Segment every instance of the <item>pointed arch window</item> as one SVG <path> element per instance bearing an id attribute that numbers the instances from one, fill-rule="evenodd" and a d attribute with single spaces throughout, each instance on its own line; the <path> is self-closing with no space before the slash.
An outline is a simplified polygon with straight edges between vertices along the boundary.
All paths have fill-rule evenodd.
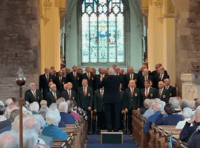
<path id="1" fill-rule="evenodd" d="M 97 63 L 101 64 L 108 63 L 121 63 L 121 64 L 125 63 L 125 57 L 124 34 L 124 6 L 121 0 L 83 0 L 82 7 L 82 15 L 81 19 L 82 25 L 82 37 L 81 64 L 88 64 Z"/>

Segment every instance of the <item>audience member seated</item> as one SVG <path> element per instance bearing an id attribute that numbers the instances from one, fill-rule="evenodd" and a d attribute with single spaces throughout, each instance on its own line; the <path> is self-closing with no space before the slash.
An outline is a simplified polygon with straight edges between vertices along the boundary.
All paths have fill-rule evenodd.
<path id="1" fill-rule="evenodd" d="M 190 120 L 193 116 L 194 115 L 192 109 L 188 107 L 185 107 L 183 110 L 182 116 L 183 114 L 184 120 L 183 121 L 179 121 L 176 127 L 176 129 L 183 129 L 184 126 L 186 122 Z"/>
<path id="2" fill-rule="evenodd" d="M 48 126 L 43 129 L 42 134 L 47 136 L 50 137 L 51 137 L 55 140 L 63 140 L 67 139 L 67 134 L 63 131 L 60 129 L 59 130 L 58 123 L 59 123 L 61 119 L 60 114 L 57 108 L 52 108 L 54 109 L 50 109 L 47 113 L 46 117 L 46 121 L 48 124 Z"/>
<path id="3" fill-rule="evenodd" d="M 7 107 L 14 104 L 13 100 L 10 98 L 8 99 L 7 99 L 5 103 Z"/>
<path id="4" fill-rule="evenodd" d="M 11 105 L 6 107 L 5 115 L 8 119 L 10 116 L 10 114 L 13 110 L 18 109 L 20 109 L 15 105 Z"/>
<path id="5" fill-rule="evenodd" d="M 5 103 L 4 105 L 3 101 L 0 100 L 0 105 L 4 106 L 5 108 Z"/>
<path id="6" fill-rule="evenodd" d="M 198 126 L 198 127 L 190 137 L 187 143 L 188 148 L 200 148 L 200 140 L 199 142 L 200 136 L 200 126 Z"/>
<path id="7" fill-rule="evenodd" d="M 29 110 L 34 114 L 38 114 L 39 110 L 39 106 L 38 102 L 34 102 L 29 105 Z"/>
<path id="8" fill-rule="evenodd" d="M 69 100 L 68 102 L 67 100 L 67 104 L 69 101 L 69 104 L 72 104 L 68 106 L 72 106 L 71 115 L 73 115 L 75 119 L 75 120 L 79 120 L 80 118 L 80 116 L 77 112 L 77 103 L 75 101 Z"/>
<path id="9" fill-rule="evenodd" d="M 145 112 L 143 115 L 143 117 L 145 117 L 147 119 L 152 115 L 154 114 L 153 106 L 155 105 L 155 100 L 151 100 L 151 102 L 150 106 Z"/>
<path id="10" fill-rule="evenodd" d="M 155 124 L 158 125 L 177 125 L 178 122 L 184 120 L 184 117 L 181 115 L 174 113 L 174 109 L 172 105 L 170 104 L 166 104 L 164 108 L 164 111 L 159 115 L 155 121 Z M 164 117 L 162 116 L 165 114 L 167 113 L 168 116 Z"/>
<path id="11" fill-rule="evenodd" d="M 65 98 L 61 97 L 55 102 L 57 103 L 57 107 L 59 107 L 59 104 L 63 102 L 65 102 Z"/>
<path id="12" fill-rule="evenodd" d="M 143 105 L 144 103 L 144 108 L 141 108 L 140 113 L 140 114 L 144 114 L 146 111 L 147 110 L 149 109 L 151 104 L 151 100 L 149 99 L 145 99 Z"/>
<path id="13" fill-rule="evenodd" d="M 152 123 L 154 123 L 156 119 L 161 113 L 161 108 L 162 108 L 161 104 L 157 103 L 153 106 L 153 108 L 154 114 L 149 117 L 145 123 L 144 128 L 144 132 L 145 134 L 149 134 L 149 131 L 151 127 Z"/>
<path id="14" fill-rule="evenodd" d="M 41 117 L 45 118 L 43 119 L 46 120 L 46 115 L 48 111 L 49 110 L 47 106 L 42 106 L 39 111 L 39 114 L 43 116 Z"/>
<path id="15" fill-rule="evenodd" d="M 47 106 L 47 101 L 46 100 L 42 100 L 40 103 L 40 106 L 43 107 L 43 106 Z"/>
<path id="16" fill-rule="evenodd" d="M 5 111 L 5 107 L 1 105 L 0 106 L 0 120 L 1 118 L 0 125 L 0 133 L 2 133 L 6 131 L 9 131 L 11 128 L 11 120 L 6 118 L 4 115 Z"/>
<path id="17" fill-rule="evenodd" d="M 190 106 L 193 112 L 194 111 L 195 113 L 196 106 L 195 105 L 195 101 L 189 101 L 190 105 Z"/>
<path id="18" fill-rule="evenodd" d="M 175 98 L 173 99 L 172 99 L 170 103 L 174 110 L 174 113 L 177 113 L 182 114 L 181 107 L 179 101 Z"/>
<path id="19" fill-rule="evenodd" d="M 195 114 L 193 118 L 185 123 L 185 125 L 182 130 L 180 134 L 180 140 L 185 141 L 183 142 L 188 142 L 188 141 L 190 137 L 197 128 L 199 125 L 200 127 L 200 106 L 196 108 Z M 189 126 L 192 124 L 193 124 L 193 126 Z"/>
<path id="20" fill-rule="evenodd" d="M 59 122 L 59 127 L 66 127 L 66 124 L 75 124 L 75 120 L 74 116 L 68 113 L 68 104 L 66 102 L 62 102 L 61 104 L 60 102 L 59 108 L 61 119 L 60 124 Z"/>
<path id="21" fill-rule="evenodd" d="M 9 132 L 5 132 L 1 134 L 0 135 L 0 148 L 18 148 L 19 146 L 19 140 L 15 137 L 17 137 L 16 133 L 12 131 L 7 131 Z"/>
<path id="22" fill-rule="evenodd" d="M 187 107 L 190 108 L 191 108 L 190 103 L 188 100 L 182 100 L 181 102 L 181 106 L 180 104 L 181 108 L 182 112 L 183 110 L 183 109 Z"/>

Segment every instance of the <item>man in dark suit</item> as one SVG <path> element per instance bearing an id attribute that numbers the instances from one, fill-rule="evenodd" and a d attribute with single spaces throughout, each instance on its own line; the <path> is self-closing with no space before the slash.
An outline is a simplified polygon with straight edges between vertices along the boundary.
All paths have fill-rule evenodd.
<path id="1" fill-rule="evenodd" d="M 129 73 L 125 75 L 124 76 L 124 90 L 128 88 L 129 81 L 131 80 L 135 80 L 136 84 L 137 82 L 138 76 L 135 72 L 134 74 L 134 70 L 132 66 L 129 66 L 127 72 Z"/>
<path id="2" fill-rule="evenodd" d="M 52 84 L 51 87 L 51 92 L 49 92 L 46 94 L 46 98 L 44 99 L 48 102 L 47 103 L 48 108 L 52 103 L 56 103 L 57 99 L 61 98 L 60 97 L 60 93 L 61 92 L 57 91 L 56 85 L 54 84 Z"/>
<path id="3" fill-rule="evenodd" d="M 168 102 L 169 104 L 169 100 L 167 98 L 167 91 L 164 87 L 164 82 L 163 81 L 159 81 L 158 84 L 158 96 L 157 94 L 158 98 L 159 98 L 167 104 Z"/>
<path id="4" fill-rule="evenodd" d="M 45 68 L 45 73 L 42 75 L 40 75 L 39 80 L 39 90 L 43 92 L 43 98 L 47 98 L 45 96 L 46 94 L 49 90 L 49 84 L 48 86 L 49 82 L 53 81 L 54 77 L 55 76 L 50 75 L 49 72 L 49 68 Z"/>
<path id="5" fill-rule="evenodd" d="M 151 75 L 152 74 L 150 74 L 148 69 L 144 69 L 142 73 L 142 75 L 138 75 L 138 84 L 137 82 L 138 86 L 137 87 L 141 89 L 144 88 L 144 84 L 145 80 L 151 80 L 153 83 L 153 79 Z"/>
<path id="6" fill-rule="evenodd" d="M 103 129 L 105 128 L 105 124 L 104 119 L 105 121 L 105 112 L 103 108 L 103 104 L 102 100 L 104 95 L 104 87 L 101 88 L 95 91 L 94 96 L 94 112 L 98 113 L 97 114 L 98 120 L 97 127 L 98 131 Z"/>
<path id="7" fill-rule="evenodd" d="M 93 89 L 90 87 L 88 87 L 88 83 L 87 79 L 83 79 L 82 82 L 82 87 L 79 87 L 77 91 L 77 103 L 78 107 L 79 107 L 86 111 L 87 112 L 88 120 L 88 134 L 91 134 L 92 130 L 91 131 L 91 127 L 92 129 L 91 124 L 92 126 L 91 121 L 91 110 L 93 106 L 92 107 L 93 103 Z"/>
<path id="8" fill-rule="evenodd" d="M 153 76 L 153 81 L 154 79 L 153 86 L 154 88 L 158 88 L 158 82 L 160 81 L 164 81 L 164 79 L 169 78 L 169 75 L 167 73 L 166 74 L 164 69 L 162 66 L 158 68 L 158 73 Z"/>
<path id="9" fill-rule="evenodd" d="M 73 83 L 69 82 L 65 84 L 64 87 L 64 91 L 62 91 L 61 96 L 61 97 L 65 98 L 66 102 L 67 100 L 71 100 L 76 101 L 76 92 L 72 90 L 72 84 Z"/>
<path id="10" fill-rule="evenodd" d="M 176 91 L 175 87 L 171 86 L 170 84 L 170 80 L 171 79 L 168 78 L 164 79 L 165 87 L 165 88 L 167 91 L 167 99 L 168 101 L 170 97 L 175 97 L 176 95 Z"/>
<path id="11" fill-rule="evenodd" d="M 121 82 L 121 80 L 120 78 L 115 76 L 115 72 L 113 68 L 110 68 L 108 72 L 109 76 L 110 77 L 106 78 L 100 83 L 99 88 L 104 87 L 104 96 L 102 101 L 103 101 L 106 114 L 106 122 L 108 131 L 110 131 L 112 130 L 111 113 L 112 108 L 113 108 L 115 112 L 114 117 L 115 115 L 115 125 L 113 129 L 114 131 L 118 131 L 120 126 L 120 122 L 121 102 L 122 101 L 120 95 L 119 87 Z"/>
<path id="12" fill-rule="evenodd" d="M 125 112 L 128 113 L 128 127 L 129 131 L 128 134 L 131 134 L 131 130 L 132 132 L 131 127 L 132 127 L 131 124 L 132 119 L 131 118 L 132 112 L 133 110 L 137 110 L 140 106 L 140 91 L 137 87 L 136 89 L 136 84 L 135 80 L 130 80 L 129 83 L 129 89 L 128 87 L 125 91 Z"/>
<path id="13" fill-rule="evenodd" d="M 82 80 L 85 79 L 89 80 L 88 81 L 88 86 L 92 88 L 93 88 L 94 84 L 94 74 L 91 73 L 91 70 L 89 66 L 88 65 L 85 69 L 86 73 L 85 72 L 82 76 Z"/>
<path id="14" fill-rule="evenodd" d="M 36 101 L 36 103 L 37 101 L 39 105 L 40 103 L 40 102 L 42 99 L 42 95 L 40 91 L 41 90 L 36 89 L 36 85 L 34 83 L 30 83 L 30 89 L 25 92 L 25 101 L 29 102 L 29 104 L 30 104 Z"/>
<path id="15" fill-rule="evenodd" d="M 105 69 L 103 68 L 99 68 L 99 75 L 96 75 L 95 82 L 96 80 L 96 89 L 99 89 L 99 85 L 103 80 L 106 76 L 107 78 L 107 75 L 105 73 Z"/>
<path id="16" fill-rule="evenodd" d="M 146 98 L 153 99 L 157 98 L 157 90 L 154 88 L 150 87 L 150 80 L 145 80 L 144 84 L 145 88 L 141 89 L 141 90 L 140 94 L 141 93 L 140 106 L 141 108 L 143 106 L 143 102 Z"/>
<path id="17" fill-rule="evenodd" d="M 71 82 L 73 84 L 73 88 L 72 89 L 76 92 L 77 92 L 77 88 L 81 86 L 81 75 L 82 74 L 78 73 L 78 67 L 75 65 L 72 67 L 73 71 L 67 75 L 67 82 Z"/>
<path id="18" fill-rule="evenodd" d="M 57 90 L 61 92 L 65 89 L 63 89 L 63 85 L 67 82 L 67 78 L 63 76 L 63 73 L 61 69 L 58 73 L 59 74 L 54 77 L 54 82 L 56 83 L 57 89 Z"/>
<path id="19" fill-rule="evenodd" d="M 159 70 L 158 69 L 163 66 L 161 65 L 163 64 L 159 63 L 155 65 L 155 70 L 151 72 L 153 73 L 151 73 L 153 77 L 158 74 L 159 74 Z M 163 71 L 165 72 L 163 73 L 168 74 L 166 70 Z"/>
<path id="20" fill-rule="evenodd" d="M 125 130 L 125 126 L 123 125 L 124 117 L 123 111 L 125 108 L 125 91 L 122 90 L 122 83 L 120 83 L 119 92 L 120 90 L 121 103 L 121 107 L 120 111 L 122 111 L 121 115 L 120 116 L 120 131 L 121 129 Z"/>

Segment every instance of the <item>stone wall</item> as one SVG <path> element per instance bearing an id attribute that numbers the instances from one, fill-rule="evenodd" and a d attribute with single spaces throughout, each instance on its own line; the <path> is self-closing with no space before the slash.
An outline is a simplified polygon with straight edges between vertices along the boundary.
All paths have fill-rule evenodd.
<path id="1" fill-rule="evenodd" d="M 19 97 L 19 88 L 14 80 L 18 77 L 17 72 L 20 67 L 24 70 L 24 73 L 27 80 L 26 84 L 23 88 L 23 96 L 26 89 L 28 89 L 28 84 L 31 82 L 35 82 L 37 85 L 38 83 L 40 59 L 40 23 L 39 25 L 40 20 L 38 14 L 38 0 L 1 0 L 0 5 L 0 100 L 4 100 L 10 97 Z"/>
<path id="2" fill-rule="evenodd" d="M 199 61 L 200 59 L 200 8 L 199 10 L 200 4 L 200 0 L 173 0 L 173 1 L 175 8 L 176 34 L 176 81 L 176 85 L 179 89 L 179 93 L 181 96 L 181 87 L 182 83 L 180 79 L 180 75 L 183 73 L 188 73 L 189 71 L 191 62 Z"/>

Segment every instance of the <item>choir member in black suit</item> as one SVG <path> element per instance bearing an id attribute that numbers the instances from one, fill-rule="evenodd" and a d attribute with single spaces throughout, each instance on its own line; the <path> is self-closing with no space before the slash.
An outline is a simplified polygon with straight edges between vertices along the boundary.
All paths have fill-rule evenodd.
<path id="1" fill-rule="evenodd" d="M 50 75 L 49 72 L 49 68 L 45 68 L 45 73 L 41 75 L 40 74 L 39 81 L 39 90 L 43 92 L 43 97 L 44 99 L 46 94 L 49 90 L 49 84 L 48 86 L 49 82 L 53 81 L 54 77 L 55 76 Z"/>
<path id="2" fill-rule="evenodd" d="M 122 90 L 122 83 L 120 83 L 120 88 L 119 86 L 121 100 L 121 111 L 123 111 L 125 108 L 125 91 Z M 120 125 L 120 130 L 125 128 L 123 124 L 123 119 L 124 115 L 123 112 L 122 112 L 120 118 L 120 122 L 121 120 Z"/>
<path id="3" fill-rule="evenodd" d="M 165 104 L 169 103 L 169 99 L 167 97 L 168 93 L 167 95 L 167 91 L 164 87 L 164 82 L 163 81 L 159 81 L 158 84 L 158 96 L 157 94 L 158 98 L 159 98 L 163 101 L 167 103 Z"/>
<path id="4" fill-rule="evenodd" d="M 134 70 L 132 66 L 129 66 L 127 72 L 129 72 L 125 75 L 124 76 L 124 90 L 128 88 L 129 81 L 131 80 L 135 80 L 136 84 L 137 82 L 138 76 L 135 72 L 134 74 Z"/>
<path id="5" fill-rule="evenodd" d="M 120 68 L 119 67 L 115 67 L 115 76 L 119 77 L 119 78 L 122 83 L 122 84 L 123 85 L 123 79 L 124 75 L 122 74 L 120 74 Z M 122 86 L 122 88 L 124 87 Z"/>
<path id="6" fill-rule="evenodd" d="M 77 92 L 77 88 L 81 86 L 81 74 L 76 71 L 78 71 L 78 67 L 75 65 L 72 67 L 73 71 L 67 75 L 67 81 L 72 83 L 73 84 L 73 88 L 72 89 Z"/>
<path id="7" fill-rule="evenodd" d="M 61 98 L 60 97 L 60 93 L 61 92 L 57 91 L 56 84 L 52 84 L 51 87 L 51 92 L 48 92 L 46 95 L 45 99 L 47 102 L 47 106 L 49 107 L 52 103 L 56 103 L 57 99 Z"/>
<path id="8" fill-rule="evenodd" d="M 159 63 L 155 65 L 155 70 L 151 72 L 153 73 L 151 73 L 153 77 L 158 74 L 159 74 L 159 70 L 158 69 L 163 66 L 161 65 L 163 64 Z M 168 74 L 166 70 L 163 71 L 165 72 L 163 73 Z"/>
<path id="9" fill-rule="evenodd" d="M 165 88 L 167 91 L 167 99 L 168 101 L 170 97 L 175 97 L 176 95 L 176 91 L 175 87 L 171 86 L 170 84 L 170 80 L 171 79 L 168 78 L 164 79 L 165 87 Z"/>
<path id="10" fill-rule="evenodd" d="M 42 99 L 42 95 L 40 91 L 41 90 L 36 89 L 36 85 L 34 83 L 30 83 L 29 87 L 31 88 L 25 92 L 25 101 L 29 102 L 29 104 L 30 104 L 36 101 L 37 102 L 40 104 L 40 102 Z"/>
<path id="11" fill-rule="evenodd" d="M 137 110 L 140 106 L 140 92 L 139 88 L 136 88 L 136 84 L 135 80 L 130 80 L 129 83 L 128 87 L 130 87 L 125 90 L 125 110 L 127 114 L 128 112 L 128 130 L 129 130 L 128 134 L 131 134 L 131 130 L 132 132 L 131 127 L 132 127 L 131 124 L 131 120 L 132 122 L 131 118 L 132 112 L 133 110 Z"/>
<path id="12" fill-rule="evenodd" d="M 62 90 L 61 97 L 65 98 L 66 102 L 68 100 L 70 100 L 76 101 L 76 92 L 72 90 L 72 86 L 73 86 L 71 82 L 67 82 L 69 83 L 64 84 L 64 90 L 63 92 Z"/>
<path id="13" fill-rule="evenodd" d="M 158 73 L 154 75 L 153 79 L 154 83 L 153 81 L 153 86 L 154 88 L 158 88 L 158 82 L 160 81 L 164 81 L 164 79 L 169 78 L 169 75 L 167 73 L 166 74 L 164 69 L 162 66 L 158 68 Z"/>
<path id="14" fill-rule="evenodd" d="M 150 87 L 150 80 L 145 80 L 144 84 L 145 88 L 141 89 L 141 93 L 140 91 L 141 94 L 140 105 L 141 108 L 143 106 L 143 102 L 146 98 L 153 99 L 157 98 L 157 89 Z"/>
<path id="15" fill-rule="evenodd" d="M 102 101 L 103 101 L 106 114 L 106 120 L 107 130 L 110 131 L 113 129 L 114 131 L 118 131 L 120 126 L 120 124 L 121 100 L 119 88 L 121 81 L 121 79 L 117 76 L 115 76 L 115 72 L 113 68 L 110 68 L 108 72 L 109 74 L 109 76 L 102 81 L 99 86 L 100 88 L 103 87 L 104 87 L 104 96 Z M 112 127 L 112 120 L 111 122 L 112 117 L 111 116 L 115 116 L 115 125 L 116 126 Z M 113 110 L 114 108 L 115 113 L 112 115 L 111 114 L 111 110 Z"/>
<path id="16" fill-rule="evenodd" d="M 120 74 L 124 75 L 124 68 L 121 68 L 120 70 Z"/>
<path id="17" fill-rule="evenodd" d="M 96 75 L 95 82 L 96 80 L 95 84 L 96 82 L 96 88 L 99 89 L 99 85 L 103 80 L 104 78 L 108 76 L 108 75 L 105 74 L 105 69 L 103 68 L 99 68 L 99 75 Z"/>
<path id="18" fill-rule="evenodd" d="M 93 87 L 92 86 L 93 90 L 93 91 L 97 90 L 96 83 L 96 75 L 97 77 L 96 73 L 96 69 L 95 68 L 91 68 L 91 72 L 94 76 Z"/>
<path id="19" fill-rule="evenodd" d="M 91 110 L 93 106 L 92 107 L 93 103 L 93 89 L 90 87 L 88 87 L 88 83 L 87 79 L 83 79 L 82 82 L 82 87 L 79 87 L 77 91 L 77 103 L 78 107 L 79 107 L 86 111 L 87 112 L 88 120 L 88 134 L 91 134 L 92 130 L 91 129 Z"/>
<path id="20" fill-rule="evenodd" d="M 99 89 L 94 92 L 94 112 L 98 113 L 97 114 L 97 120 L 98 124 L 97 122 L 97 127 L 98 131 L 104 129 L 105 127 L 105 112 L 103 107 L 103 103 L 102 101 L 104 94 L 104 87 L 103 87 Z"/>
<path id="21" fill-rule="evenodd" d="M 142 73 L 142 75 L 138 75 L 138 84 L 137 82 L 138 86 L 137 87 L 141 89 L 144 88 L 144 84 L 145 80 L 151 80 L 153 83 L 153 79 L 151 75 L 152 74 L 150 74 L 148 69 L 144 69 Z"/>
<path id="22" fill-rule="evenodd" d="M 147 63 L 143 63 L 141 67 L 138 72 L 138 76 L 142 76 L 144 74 L 142 74 L 144 69 L 148 69 L 148 64 Z M 150 74 L 151 74 L 150 70 L 149 73 Z"/>
<path id="23" fill-rule="evenodd" d="M 54 81 L 57 87 L 57 90 L 61 92 L 64 90 L 63 87 L 63 85 L 67 82 L 67 78 L 63 76 L 63 72 L 61 69 L 58 73 L 58 75 L 54 77 Z"/>
<path id="24" fill-rule="evenodd" d="M 94 84 L 94 74 L 91 73 L 91 70 L 89 66 L 88 65 L 85 69 L 86 73 L 85 72 L 82 76 L 82 79 L 87 79 L 88 81 L 88 86 L 92 88 L 93 88 Z"/>

